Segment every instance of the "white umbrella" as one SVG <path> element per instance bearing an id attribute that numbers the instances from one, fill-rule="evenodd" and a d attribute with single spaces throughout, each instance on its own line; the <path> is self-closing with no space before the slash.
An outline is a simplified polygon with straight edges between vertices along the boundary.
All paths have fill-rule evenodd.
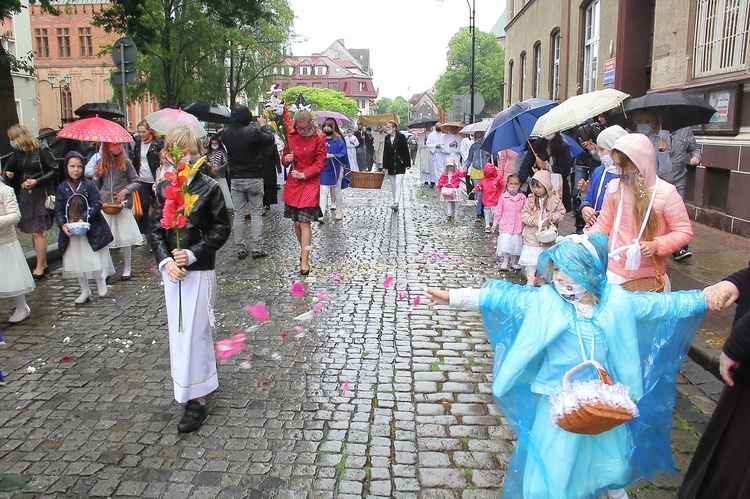
<path id="1" fill-rule="evenodd" d="M 566 130 L 582 124 L 587 120 L 621 105 L 622 101 L 630 95 L 614 89 L 608 88 L 571 97 L 539 118 L 530 134 L 532 136 L 543 136 L 560 131 Z"/>
<path id="2" fill-rule="evenodd" d="M 472 134 L 476 132 L 481 132 L 486 133 L 492 123 L 492 120 L 484 120 L 479 122 L 471 124 L 463 128 L 460 133 L 465 134 Z"/>
<path id="3" fill-rule="evenodd" d="M 196 117 L 191 114 L 180 109 L 166 108 L 150 114 L 145 118 L 149 125 L 155 130 L 164 134 L 168 134 L 173 129 L 179 126 L 187 126 L 196 136 L 200 138 L 204 137 L 207 133 Z"/>

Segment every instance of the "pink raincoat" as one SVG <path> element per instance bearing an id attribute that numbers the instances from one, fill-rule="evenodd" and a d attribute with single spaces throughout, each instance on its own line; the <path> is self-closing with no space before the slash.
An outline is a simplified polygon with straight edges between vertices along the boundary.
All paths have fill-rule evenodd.
<path id="1" fill-rule="evenodd" d="M 520 192 L 514 197 L 505 190 L 500 196 L 496 208 L 493 224 L 498 227 L 498 232 L 504 234 L 518 235 L 522 233 L 524 226 L 521 217 L 521 213 L 526 201 L 526 196 Z"/>
<path id="2" fill-rule="evenodd" d="M 657 179 L 655 168 L 655 155 L 653 147 L 647 136 L 640 134 L 629 134 L 617 140 L 612 149 L 617 150 L 628 156 L 635 165 L 646 182 L 649 190 L 656 188 L 652 210 L 657 215 L 659 223 L 654 239 L 658 244 L 657 254 L 654 258 L 662 274 L 666 273 L 667 261 L 669 255 L 688 244 L 693 238 L 692 226 L 684 203 L 674 186 L 665 181 Z M 614 179 L 608 184 L 602 207 L 602 212 L 589 232 L 600 232 L 612 238 L 621 194 L 620 179 Z M 625 195 L 623 199 L 621 221 L 614 241 L 610 240 L 610 252 L 632 243 L 637 238 L 640 231 L 640 225 L 636 226 L 632 196 L 626 186 L 621 190 Z M 609 258 L 608 270 L 627 279 L 656 275 L 652 259 L 642 257 L 639 269 L 630 271 L 625 269 L 626 257 L 624 252 L 619 259 Z"/>
<path id="3" fill-rule="evenodd" d="M 540 211 L 539 200 L 532 194 L 528 196 L 521 213 L 521 217 L 525 226 L 523 232 L 523 243 L 528 246 L 541 247 L 539 246 L 550 247 L 553 243 L 541 244 L 535 235 L 539 227 Z M 546 170 L 540 170 L 531 178 L 538 181 L 544 186 L 547 191 L 547 203 L 541 216 L 542 221 L 551 215 L 551 223 L 555 225 L 559 224 L 564 218 L 566 212 L 560 196 L 556 194 L 552 194 L 552 183 L 550 173 Z"/>

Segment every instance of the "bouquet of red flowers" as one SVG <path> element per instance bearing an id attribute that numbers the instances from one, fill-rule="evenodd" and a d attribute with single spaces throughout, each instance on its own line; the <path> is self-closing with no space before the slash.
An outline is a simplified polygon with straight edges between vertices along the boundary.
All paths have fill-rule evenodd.
<path id="1" fill-rule="evenodd" d="M 165 173 L 164 178 L 170 183 L 165 189 L 165 200 L 162 211 L 161 227 L 167 230 L 175 230 L 176 249 L 181 249 L 181 245 L 184 238 L 188 217 L 200 195 L 188 193 L 188 179 L 197 172 L 205 161 L 206 157 L 202 157 L 192 166 L 183 162 L 176 144 L 172 152 L 175 165 L 175 171 Z M 178 330 L 182 333 L 181 281 L 178 285 L 180 289 L 179 298 L 179 321 Z"/>

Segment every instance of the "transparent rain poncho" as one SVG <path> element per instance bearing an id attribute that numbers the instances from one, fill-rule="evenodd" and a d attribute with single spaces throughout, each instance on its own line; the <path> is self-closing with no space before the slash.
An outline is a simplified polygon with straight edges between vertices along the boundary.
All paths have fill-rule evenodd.
<path id="1" fill-rule="evenodd" d="M 676 472 L 670 451 L 671 417 L 676 387 L 676 374 L 706 309 L 701 291 L 662 293 L 631 293 L 606 281 L 607 237 L 599 234 L 566 238 L 539 256 L 539 269 L 551 283 L 552 262 L 600 299 L 587 314 L 580 314 L 549 285 L 533 288 L 515 285 L 505 281 L 488 281 L 481 290 L 479 301 L 487 335 L 495 351 L 492 388 L 496 403 L 516 434 L 518 440 L 507 470 L 503 496 L 510 498 L 597 498 L 607 491 L 624 487 L 642 478 L 651 479 L 661 471 Z M 561 386 L 564 373 L 584 361 L 580 344 L 585 345 L 585 355 L 600 363 L 616 383 L 624 384 L 638 407 L 639 417 L 598 435 L 583 435 L 567 432 L 549 420 L 549 397 Z M 595 376 L 595 372 L 583 370 L 578 379 L 585 380 Z"/>

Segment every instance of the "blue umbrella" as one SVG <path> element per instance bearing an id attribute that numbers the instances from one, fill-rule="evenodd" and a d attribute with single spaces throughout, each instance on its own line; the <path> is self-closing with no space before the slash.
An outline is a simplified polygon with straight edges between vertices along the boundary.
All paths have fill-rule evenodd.
<path id="1" fill-rule="evenodd" d="M 576 140 L 569 136 L 561 133 L 563 140 L 569 145 L 570 153 L 571 157 L 575 158 L 580 153 L 584 152 L 584 150 L 580 144 Z M 525 148 L 525 144 L 520 146 L 512 148 L 510 149 L 516 152 L 521 152 Z"/>
<path id="2" fill-rule="evenodd" d="M 482 145 L 481 148 L 494 154 L 501 150 L 525 145 L 529 139 L 528 135 L 533 128 L 538 118 L 554 107 L 558 105 L 557 101 L 538 98 L 532 98 L 514 104 L 500 113 L 495 117 Z"/>

